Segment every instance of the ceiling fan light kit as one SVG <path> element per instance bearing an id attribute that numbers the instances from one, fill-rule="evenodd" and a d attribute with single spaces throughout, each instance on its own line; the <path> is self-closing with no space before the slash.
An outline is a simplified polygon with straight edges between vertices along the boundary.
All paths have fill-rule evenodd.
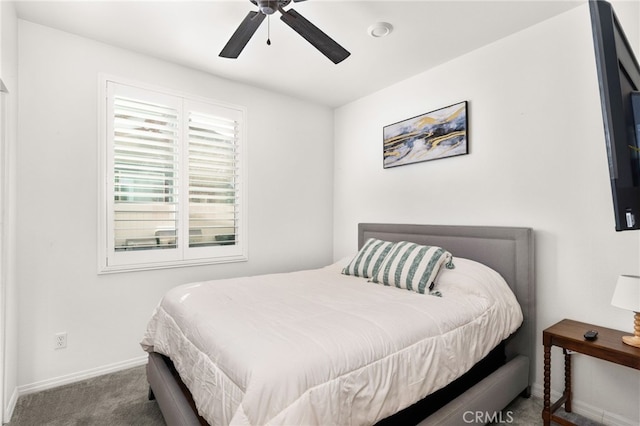
<path id="1" fill-rule="evenodd" d="M 289 4 L 291 0 L 249 0 L 259 8 L 259 12 L 250 11 L 236 30 L 218 56 L 233 59 L 237 58 L 256 31 L 266 16 L 273 14 L 277 9 L 281 14 L 280 19 L 300 35 L 334 63 L 339 64 L 351 54 L 317 27 L 293 9 L 286 10 L 282 9 Z M 300 2 L 305 0 L 292 0 L 295 2 Z"/>

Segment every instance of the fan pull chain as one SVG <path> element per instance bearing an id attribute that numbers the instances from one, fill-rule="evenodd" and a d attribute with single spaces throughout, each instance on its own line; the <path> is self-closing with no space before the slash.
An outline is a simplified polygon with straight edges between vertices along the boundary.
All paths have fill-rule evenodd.
<path id="1" fill-rule="evenodd" d="M 268 15 L 267 18 L 268 32 L 268 36 L 266 44 L 270 46 L 271 45 L 270 34 L 270 15 Z"/>

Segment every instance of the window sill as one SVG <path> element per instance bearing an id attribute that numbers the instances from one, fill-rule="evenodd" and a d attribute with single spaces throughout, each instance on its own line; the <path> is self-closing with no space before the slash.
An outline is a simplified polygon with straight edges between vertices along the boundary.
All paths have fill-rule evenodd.
<path id="1" fill-rule="evenodd" d="M 219 264 L 243 262 L 248 261 L 248 257 L 245 255 L 237 255 L 235 256 L 222 257 L 205 259 L 184 260 L 130 265 L 101 265 L 98 272 L 99 275 L 130 272 L 149 271 L 174 268 L 178 268 L 194 266 L 201 266 Z"/>

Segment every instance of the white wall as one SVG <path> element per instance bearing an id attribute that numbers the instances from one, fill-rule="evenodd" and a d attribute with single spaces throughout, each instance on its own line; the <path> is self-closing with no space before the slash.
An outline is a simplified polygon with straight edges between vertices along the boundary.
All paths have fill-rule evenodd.
<path id="1" fill-rule="evenodd" d="M 9 2 L 0 2 L 0 76 L 9 91 L 4 97 L 5 116 L 4 129 L 0 129 L 4 134 L 4 149 L 0 158 L 0 171 L 2 175 L 0 179 L 2 198 L 0 209 L 1 218 L 0 243 L 2 250 L 0 262 L 0 336 L 4 339 L 0 344 L 0 350 L 4 351 L 0 356 L 0 385 L 2 389 L 0 400 L 0 421 L 7 420 L 17 401 L 17 372 L 18 356 L 17 352 L 18 330 L 18 300 L 15 262 L 16 232 L 12 224 L 15 220 L 16 212 L 15 158 L 17 139 L 17 108 L 18 78 L 17 37 L 17 18 L 14 4 Z"/>
<path id="2" fill-rule="evenodd" d="M 615 232 L 588 5 L 583 5 L 564 14 L 335 110 L 334 259 L 356 251 L 356 227 L 358 222 L 525 226 L 535 229 L 537 293 L 537 329 L 540 336 L 534 392 L 542 393 L 542 330 L 565 317 L 631 331 L 633 314 L 610 306 L 611 296 L 618 274 L 640 274 L 640 231 Z M 382 167 L 382 126 L 465 100 L 469 100 L 470 155 L 386 169 Z M 638 407 L 640 372 L 579 356 L 575 356 L 574 384 L 577 411 L 613 424 L 640 424 Z M 553 350 L 552 386 L 555 391 L 561 391 L 561 351 Z M 638 6 L 636 2 L 623 24 L 632 26 L 633 40 L 638 41 Z"/>
<path id="3" fill-rule="evenodd" d="M 18 367 L 17 382 L 23 391 L 43 388 L 111 366 L 118 367 L 143 355 L 137 343 L 152 308 L 167 289 L 182 282 L 315 266 L 331 260 L 332 230 L 334 259 L 356 251 L 356 224 L 363 221 L 530 226 L 536 230 L 538 332 L 565 316 L 630 331 L 631 315 L 608 305 L 618 273 L 640 273 L 640 237 L 637 231 L 615 234 L 587 6 L 584 6 L 334 111 L 334 117 L 329 109 L 249 87 L 26 22 L 19 21 L 20 100 L 19 147 L 17 154 L 17 262 L 20 291 Z M 248 106 L 250 173 L 250 259 L 248 263 L 96 276 L 97 178 L 97 73 L 105 72 Z M 382 126 L 462 100 L 469 100 L 471 155 L 392 169 L 382 170 Z M 579 410 L 614 423 L 638 424 L 639 375 L 636 371 L 576 356 L 575 391 Z M 640 44 L 638 4 L 629 2 L 619 14 L 631 39 Z M 68 349 L 53 351 L 53 335 L 61 330 L 69 333 Z M 559 353 L 554 351 L 553 389 L 560 390 Z M 538 393 L 542 384 L 541 347 L 536 364 Z M 301 247 L 298 238 L 314 242 Z M 277 112 L 278 127 L 271 120 Z M 280 122 L 289 126 L 284 134 Z"/>
<path id="4" fill-rule="evenodd" d="M 19 382 L 21 391 L 37 390 L 106 368 L 118 368 L 130 361 L 137 362 L 144 354 L 138 344 L 151 313 L 163 293 L 175 285 L 198 280 L 290 270 L 324 265 L 332 259 L 332 208 L 333 114 L 330 109 L 232 82 L 24 21 L 19 21 L 19 78 L 20 86 L 19 149 L 17 154 L 18 188 L 17 250 L 20 292 Z M 102 72 L 245 106 L 248 112 L 249 198 L 249 261 L 243 263 L 97 276 L 97 140 L 98 76 Z M 53 350 L 53 335 L 63 331 L 68 332 L 68 347 L 63 350 Z"/>

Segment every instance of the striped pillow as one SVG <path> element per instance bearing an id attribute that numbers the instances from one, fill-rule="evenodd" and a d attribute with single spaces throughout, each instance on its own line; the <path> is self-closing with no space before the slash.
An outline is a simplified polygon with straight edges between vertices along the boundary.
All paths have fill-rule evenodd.
<path id="1" fill-rule="evenodd" d="M 346 275 L 350 275 L 367 278 L 371 278 L 375 270 L 382 262 L 393 246 L 394 243 L 373 238 L 369 238 L 357 254 L 343 270 L 342 273 Z"/>
<path id="2" fill-rule="evenodd" d="M 403 288 L 423 294 L 432 289 L 434 281 L 443 264 L 447 263 L 447 268 L 453 268 L 452 257 L 451 253 L 438 246 L 426 246 L 404 241 L 396 243 L 392 250 L 379 267 L 374 272 L 371 282 Z"/>

